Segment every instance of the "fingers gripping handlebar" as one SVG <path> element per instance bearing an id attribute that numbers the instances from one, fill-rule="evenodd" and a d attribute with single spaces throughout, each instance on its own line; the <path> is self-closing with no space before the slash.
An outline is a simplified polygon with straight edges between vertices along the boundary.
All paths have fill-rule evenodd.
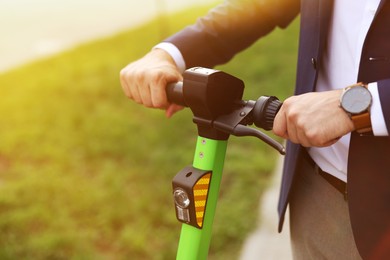
<path id="1" fill-rule="evenodd" d="M 262 140 L 277 150 L 282 154 L 285 154 L 285 148 L 280 144 L 262 132 L 256 129 L 247 126 L 252 124 L 265 130 L 272 130 L 274 119 L 282 104 L 276 97 L 270 96 L 262 96 L 256 101 L 243 101 L 242 97 L 244 86 L 243 82 L 239 79 L 233 76 L 217 70 L 196 67 L 188 70 L 183 74 L 183 82 L 172 83 L 167 85 L 167 97 L 170 102 L 190 108 L 194 115 L 194 121 L 198 126 L 198 130 L 200 135 L 205 137 L 217 139 L 227 139 L 229 135 L 242 136 L 253 136 Z"/>

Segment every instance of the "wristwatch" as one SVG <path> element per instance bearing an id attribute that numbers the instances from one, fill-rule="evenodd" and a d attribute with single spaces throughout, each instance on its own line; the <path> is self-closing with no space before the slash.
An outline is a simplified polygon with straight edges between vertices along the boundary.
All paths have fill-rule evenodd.
<path id="1" fill-rule="evenodd" d="M 370 117 L 370 108 L 372 101 L 372 97 L 370 92 L 368 89 L 366 84 L 358 83 L 344 88 L 343 92 L 340 98 L 340 105 L 342 109 L 346 112 L 353 122 L 356 131 L 361 134 L 366 134 L 372 132 L 371 122 Z"/>

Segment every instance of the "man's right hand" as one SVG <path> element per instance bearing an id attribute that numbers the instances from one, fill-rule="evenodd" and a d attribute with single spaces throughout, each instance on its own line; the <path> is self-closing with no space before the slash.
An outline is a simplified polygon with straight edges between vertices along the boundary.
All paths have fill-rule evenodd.
<path id="1" fill-rule="evenodd" d="M 166 87 L 168 83 L 182 81 L 182 76 L 171 56 L 165 51 L 161 49 L 153 49 L 153 50 L 140 59 L 132 63 L 131 63 L 121 70 L 120 75 L 120 80 L 122 88 L 126 96 L 134 101 L 147 107 L 165 109 L 167 117 L 171 117 L 175 112 L 183 108 L 179 106 L 168 102 L 166 94 Z"/>

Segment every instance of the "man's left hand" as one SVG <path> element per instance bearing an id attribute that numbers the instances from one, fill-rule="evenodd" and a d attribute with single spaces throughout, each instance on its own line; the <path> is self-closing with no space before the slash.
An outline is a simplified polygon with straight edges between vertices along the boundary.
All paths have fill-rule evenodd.
<path id="1" fill-rule="evenodd" d="M 354 126 L 352 121 L 347 114 L 339 105 L 339 99 L 343 90 L 334 90 L 323 92 L 313 92 L 291 97 L 285 100 L 274 121 L 273 132 L 277 135 L 284 138 L 307 147 L 323 147 L 331 145 L 338 141 L 342 136 L 354 130 Z"/>

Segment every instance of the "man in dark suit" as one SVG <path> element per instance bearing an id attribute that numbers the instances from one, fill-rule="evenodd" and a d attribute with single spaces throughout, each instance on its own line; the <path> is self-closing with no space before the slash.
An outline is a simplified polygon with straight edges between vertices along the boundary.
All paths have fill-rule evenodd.
<path id="1" fill-rule="evenodd" d="M 390 16 L 390 2 L 385 0 L 231 0 L 219 5 L 194 25 L 186 28 L 157 46 L 143 58 L 130 64 L 121 71 L 121 83 L 125 94 L 136 102 L 146 106 L 165 109 L 168 117 L 181 108 L 167 102 L 165 87 L 167 83 L 181 80 L 181 72 L 186 68 L 196 66 L 211 67 L 228 61 L 237 53 L 277 27 L 285 28 L 299 13 L 301 21 L 296 89 L 294 96 L 286 99 L 275 119 L 273 132 L 288 140 L 279 204 L 280 226 L 281 230 L 287 205 L 290 204 L 291 234 L 294 259 L 390 259 L 390 172 L 389 168 L 390 142 L 388 131 L 390 124 Z"/>

